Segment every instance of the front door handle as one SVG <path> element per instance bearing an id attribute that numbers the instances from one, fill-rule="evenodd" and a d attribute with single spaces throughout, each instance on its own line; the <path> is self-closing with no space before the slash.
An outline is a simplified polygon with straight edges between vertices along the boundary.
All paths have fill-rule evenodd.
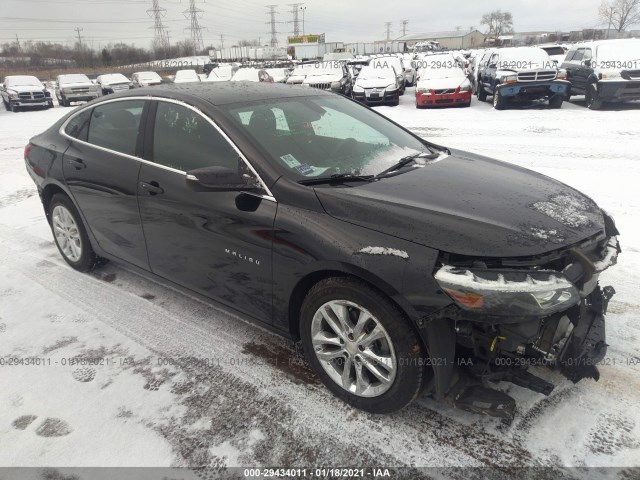
<path id="1" fill-rule="evenodd" d="M 155 195 L 164 193 L 164 190 L 160 187 L 158 183 L 154 181 L 150 182 L 146 182 L 142 181 L 139 185 L 143 189 L 147 191 L 149 195 Z"/>
<path id="2" fill-rule="evenodd" d="M 86 164 L 80 159 L 68 159 L 68 164 L 72 166 L 77 170 L 83 169 L 86 168 Z"/>

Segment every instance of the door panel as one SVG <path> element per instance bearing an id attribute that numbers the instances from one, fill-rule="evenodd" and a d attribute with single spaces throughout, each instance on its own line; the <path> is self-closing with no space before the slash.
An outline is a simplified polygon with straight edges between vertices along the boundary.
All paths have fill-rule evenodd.
<path id="1" fill-rule="evenodd" d="M 81 140 L 73 140 L 64 154 L 63 161 L 63 170 L 66 182 L 100 248 L 109 254 L 143 268 L 148 269 L 146 250 L 137 203 L 137 183 L 141 161 L 88 144 Z M 116 110 L 129 108 L 135 112 L 133 119 L 127 114 L 128 119 L 134 122 L 120 125 L 134 131 L 113 131 L 113 137 L 118 136 L 121 145 L 129 149 L 127 139 L 134 144 L 133 153 L 135 153 L 138 126 L 141 118 L 144 101 L 130 101 L 126 102 L 114 102 L 108 111 L 93 111 L 90 126 L 96 126 L 102 121 L 102 136 L 98 139 L 104 143 L 107 138 L 104 131 L 110 113 L 114 122 L 123 115 Z M 95 131 L 89 127 L 88 142 L 96 139 Z M 79 135 L 87 135 L 86 130 L 79 130 Z"/>

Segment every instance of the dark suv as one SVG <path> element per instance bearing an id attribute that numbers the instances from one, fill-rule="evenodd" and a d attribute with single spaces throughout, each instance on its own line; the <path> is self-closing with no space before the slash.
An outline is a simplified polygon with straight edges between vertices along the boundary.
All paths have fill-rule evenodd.
<path id="1" fill-rule="evenodd" d="M 26 168 L 36 184 L 59 251 L 69 265 L 83 272 L 100 265 L 99 257 L 114 260 L 231 309 L 241 317 L 302 341 L 307 359 L 328 388 L 351 405 L 373 412 L 390 412 L 406 406 L 424 389 L 435 398 L 468 410 L 512 419 L 516 402 L 505 393 L 488 388 L 489 382 L 508 381 L 548 395 L 555 386 L 527 371 L 526 365 L 544 365 L 557 369 L 573 381 L 600 376 L 596 366 L 606 353 L 605 313 L 613 288 L 598 286 L 599 273 L 615 263 L 619 250 L 615 223 L 593 200 L 564 184 L 523 168 L 428 142 L 356 101 L 318 89 L 267 83 L 221 82 L 162 86 L 117 93 L 79 107 L 33 138 L 25 149 Z"/>
<path id="2" fill-rule="evenodd" d="M 564 73 L 558 70 L 557 63 L 551 60 L 548 54 L 543 50 L 537 47 L 515 47 L 497 49 L 490 57 L 485 68 L 481 69 L 477 89 L 477 99 L 485 102 L 488 95 L 493 95 L 493 106 L 499 110 L 505 109 L 510 102 L 529 102 L 533 100 L 548 100 L 550 108 L 561 108 L 564 98 L 569 93 L 570 84 L 564 78 Z"/>
<path id="3" fill-rule="evenodd" d="M 640 99 L 640 39 L 622 39 L 588 42 L 574 45 L 567 54 L 561 67 L 567 71 L 567 78 L 571 83 L 570 95 L 585 95 L 586 107 L 595 110 L 601 108 L 605 102 L 620 102 Z"/>

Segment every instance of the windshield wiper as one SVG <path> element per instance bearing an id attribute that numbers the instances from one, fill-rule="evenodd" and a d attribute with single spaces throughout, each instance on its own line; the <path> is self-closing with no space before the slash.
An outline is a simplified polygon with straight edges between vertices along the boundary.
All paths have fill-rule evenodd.
<path id="1" fill-rule="evenodd" d="M 380 178 L 390 173 L 400 169 L 405 166 L 419 158 L 430 159 L 435 159 L 439 157 L 440 153 L 434 152 L 435 153 L 424 154 L 427 152 L 418 152 L 418 153 L 401 158 L 397 163 L 377 174 L 374 178 Z"/>
<path id="2" fill-rule="evenodd" d="M 309 178 L 298 181 L 299 184 L 306 185 L 310 185 L 326 183 L 335 183 L 351 181 L 369 181 L 375 177 L 372 175 L 358 175 L 350 173 L 341 173 L 337 174 L 334 174 L 330 176 Z"/>

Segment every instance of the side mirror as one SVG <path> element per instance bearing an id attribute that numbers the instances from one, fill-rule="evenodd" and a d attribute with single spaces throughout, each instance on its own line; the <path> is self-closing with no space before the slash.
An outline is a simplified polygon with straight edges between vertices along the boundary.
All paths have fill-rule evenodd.
<path id="1" fill-rule="evenodd" d="M 213 191 L 246 191 L 260 189 L 259 185 L 253 181 L 250 177 L 241 176 L 238 172 L 226 167 L 212 166 L 189 171 L 186 175 L 186 180 L 190 182 L 194 182 L 207 189 Z"/>
<path id="2" fill-rule="evenodd" d="M 587 67 L 591 67 L 591 60 L 589 59 L 585 59 L 587 60 L 583 60 L 583 65 Z"/>

